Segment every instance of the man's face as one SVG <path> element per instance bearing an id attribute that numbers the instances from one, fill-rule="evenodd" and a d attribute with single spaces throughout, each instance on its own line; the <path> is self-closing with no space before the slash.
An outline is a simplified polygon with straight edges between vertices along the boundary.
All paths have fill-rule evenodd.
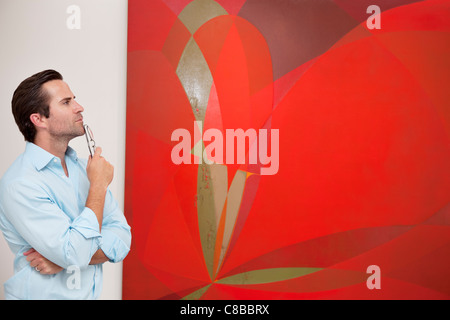
<path id="1" fill-rule="evenodd" d="M 81 112 L 85 109 L 75 101 L 75 97 L 66 83 L 61 80 L 54 80 L 45 83 L 42 88 L 47 91 L 49 98 L 49 108 L 50 114 L 48 119 L 47 117 L 47 129 L 51 136 L 58 139 L 62 138 L 70 140 L 71 139 L 84 134 L 83 119 Z"/>

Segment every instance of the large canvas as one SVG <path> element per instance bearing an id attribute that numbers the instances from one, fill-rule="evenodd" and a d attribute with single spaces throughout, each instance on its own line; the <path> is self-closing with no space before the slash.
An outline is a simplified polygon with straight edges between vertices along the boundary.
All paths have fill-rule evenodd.
<path id="1" fill-rule="evenodd" d="M 129 0 L 125 213 L 133 231 L 132 249 L 124 264 L 123 299 L 450 299 L 450 0 L 357 0 Z"/>

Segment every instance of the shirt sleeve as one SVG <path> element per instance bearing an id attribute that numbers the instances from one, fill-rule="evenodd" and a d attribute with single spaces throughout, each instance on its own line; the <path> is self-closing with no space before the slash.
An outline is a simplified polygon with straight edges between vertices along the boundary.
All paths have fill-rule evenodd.
<path id="1" fill-rule="evenodd" d="M 131 234 L 130 227 L 127 223 L 122 211 L 119 207 L 117 202 L 108 189 L 105 200 L 105 205 L 103 214 L 102 229 L 101 228 L 102 240 L 101 249 L 110 260 L 110 262 L 119 262 L 123 260 L 130 250 L 131 238 Z"/>
<path id="2" fill-rule="evenodd" d="M 50 261 L 66 269 L 70 266 L 84 267 L 88 265 L 93 255 L 102 244 L 102 237 L 99 231 L 98 221 L 92 209 L 86 208 L 72 221 L 47 194 L 41 187 L 25 180 L 16 180 L 8 186 L 0 196 L 4 214 L 8 220 L 29 245 Z"/>

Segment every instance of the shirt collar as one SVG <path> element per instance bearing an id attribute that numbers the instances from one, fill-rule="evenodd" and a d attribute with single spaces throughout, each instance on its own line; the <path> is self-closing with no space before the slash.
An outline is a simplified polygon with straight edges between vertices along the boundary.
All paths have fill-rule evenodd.
<path id="1" fill-rule="evenodd" d="M 30 142 L 26 142 L 25 154 L 30 158 L 37 170 L 40 170 L 47 166 L 51 160 L 57 157 L 48 152 L 35 144 Z M 68 147 L 65 154 L 74 161 L 77 161 L 78 159 L 76 151 L 69 146 Z"/>

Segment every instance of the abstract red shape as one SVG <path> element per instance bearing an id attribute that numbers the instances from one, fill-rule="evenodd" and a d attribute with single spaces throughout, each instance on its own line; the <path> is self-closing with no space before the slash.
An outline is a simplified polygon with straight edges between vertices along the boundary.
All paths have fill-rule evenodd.
<path id="1" fill-rule="evenodd" d="M 154 0 L 150 1 L 142 0 L 134 0 L 129 2 L 128 11 L 129 20 L 128 27 L 128 51 L 145 50 L 159 50 L 161 49 L 170 30 L 174 22 L 177 18 L 175 14 L 160 0 Z"/>

